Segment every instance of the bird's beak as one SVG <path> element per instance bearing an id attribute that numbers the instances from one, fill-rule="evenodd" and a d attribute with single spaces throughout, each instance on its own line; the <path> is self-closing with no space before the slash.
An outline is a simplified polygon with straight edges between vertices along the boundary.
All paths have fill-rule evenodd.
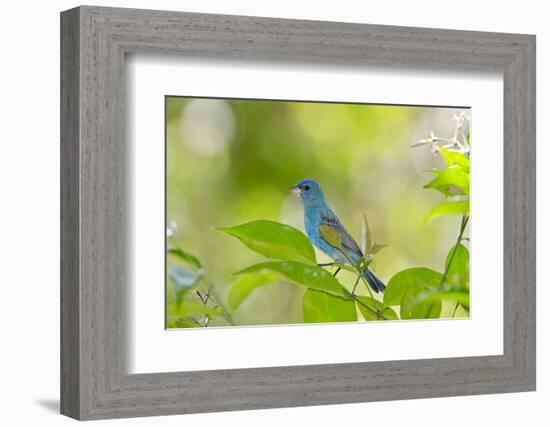
<path id="1" fill-rule="evenodd" d="M 296 186 L 294 186 L 289 190 L 296 195 L 300 195 L 302 192 L 302 191 L 299 186 L 294 185 Z"/>

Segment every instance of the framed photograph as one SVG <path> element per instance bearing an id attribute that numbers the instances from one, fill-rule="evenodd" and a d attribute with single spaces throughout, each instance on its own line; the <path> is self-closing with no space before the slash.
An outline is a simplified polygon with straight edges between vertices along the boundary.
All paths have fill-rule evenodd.
<path id="1" fill-rule="evenodd" d="M 524 391 L 535 390 L 535 36 L 82 6 L 61 13 L 61 202 L 61 412 L 76 419 L 98 419 Z"/>

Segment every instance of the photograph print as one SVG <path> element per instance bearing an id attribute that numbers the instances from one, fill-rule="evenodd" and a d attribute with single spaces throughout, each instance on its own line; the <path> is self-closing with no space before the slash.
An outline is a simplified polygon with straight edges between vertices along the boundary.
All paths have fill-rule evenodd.
<path id="1" fill-rule="evenodd" d="M 462 107 L 397 105 L 165 96 L 166 205 L 165 210 L 166 236 L 165 325 L 167 329 L 299 324 L 469 318 L 470 313 L 469 260 L 470 236 L 469 232 L 470 154 L 470 108 Z"/>

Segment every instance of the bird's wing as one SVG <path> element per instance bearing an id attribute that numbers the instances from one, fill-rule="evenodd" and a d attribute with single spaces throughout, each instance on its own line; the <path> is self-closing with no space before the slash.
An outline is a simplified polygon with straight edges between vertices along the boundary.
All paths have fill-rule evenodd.
<path id="1" fill-rule="evenodd" d="M 327 211 L 326 213 L 322 213 L 320 218 L 320 222 L 319 226 L 329 227 L 330 229 L 335 230 L 335 234 L 339 237 L 341 246 L 343 248 L 350 251 L 360 257 L 362 256 L 361 250 L 357 244 L 344 227 L 336 216 L 332 211 Z M 333 246 L 335 246 L 329 242 L 325 242 Z"/>

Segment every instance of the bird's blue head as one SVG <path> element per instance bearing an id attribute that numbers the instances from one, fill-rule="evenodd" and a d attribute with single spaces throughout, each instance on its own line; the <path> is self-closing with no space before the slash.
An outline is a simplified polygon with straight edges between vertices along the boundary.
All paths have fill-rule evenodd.
<path id="1" fill-rule="evenodd" d="M 317 182 L 311 179 L 303 179 L 296 184 L 296 185 L 292 187 L 290 191 L 297 195 L 297 196 L 305 207 L 322 206 L 326 205 L 323 193 L 321 188 Z"/>

